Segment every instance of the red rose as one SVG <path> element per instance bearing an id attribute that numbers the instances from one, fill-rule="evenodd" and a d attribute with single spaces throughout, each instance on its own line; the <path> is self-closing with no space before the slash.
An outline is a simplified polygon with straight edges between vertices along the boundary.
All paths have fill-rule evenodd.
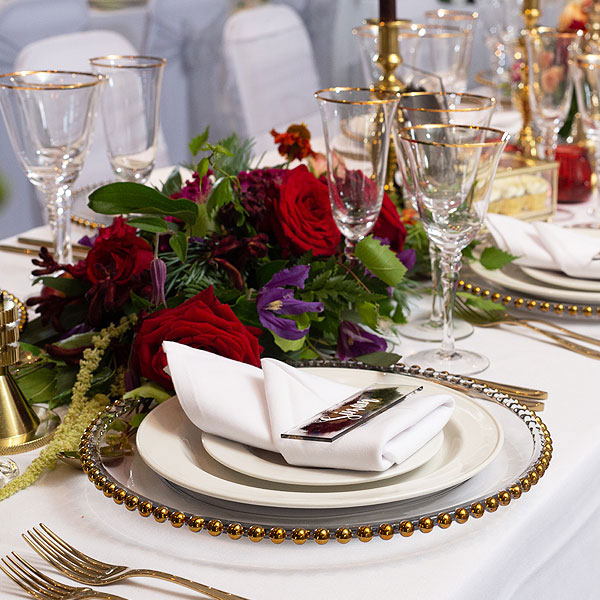
<path id="1" fill-rule="evenodd" d="M 400 218 L 398 210 L 387 194 L 384 194 L 381 211 L 379 216 L 373 228 L 372 233 L 375 237 L 388 240 L 391 249 L 395 252 L 399 252 L 403 249 L 406 236 L 406 230 Z"/>
<path id="2" fill-rule="evenodd" d="M 143 320 L 134 342 L 134 368 L 142 375 L 168 389 L 172 389 L 171 379 L 163 370 L 168 363 L 162 348 L 162 341 L 174 341 L 259 367 L 262 349 L 257 338 L 262 333 L 260 329 L 244 326 L 239 320 L 227 304 L 221 304 L 216 298 L 211 286 L 175 308 L 168 308 L 152 313 Z"/>
<path id="3" fill-rule="evenodd" d="M 273 225 L 278 241 L 284 249 L 298 255 L 312 250 L 314 256 L 330 256 L 335 253 L 339 244 L 341 235 L 332 217 L 329 194 L 327 185 L 315 178 L 305 166 L 301 165 L 288 173 L 281 186 L 279 198 L 274 201 L 273 205 L 275 218 Z"/>

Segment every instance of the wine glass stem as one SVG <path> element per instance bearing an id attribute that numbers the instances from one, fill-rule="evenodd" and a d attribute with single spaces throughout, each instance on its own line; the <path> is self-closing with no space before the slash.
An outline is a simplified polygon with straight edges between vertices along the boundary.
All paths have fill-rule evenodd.
<path id="1" fill-rule="evenodd" d="M 555 159 L 558 140 L 558 133 L 554 127 L 546 127 L 543 132 L 543 145 L 544 159 L 547 161 L 554 161 Z"/>
<path id="2" fill-rule="evenodd" d="M 344 253 L 347 260 L 350 265 L 354 264 L 357 260 L 355 256 L 355 249 L 358 242 L 350 239 L 346 237 L 345 240 L 345 244 Z"/>
<path id="3" fill-rule="evenodd" d="M 431 242 L 429 242 L 429 253 L 431 270 L 432 288 L 432 303 L 430 321 L 432 323 L 442 325 L 441 291 L 440 288 L 440 255 L 438 248 Z"/>
<path id="4" fill-rule="evenodd" d="M 57 262 L 61 264 L 72 263 L 71 232 L 71 192 L 67 187 L 59 186 L 49 186 L 43 189 L 46 198 L 48 217 L 48 222 L 50 226 L 52 234 L 54 246 L 54 257 Z"/>
<path id="5" fill-rule="evenodd" d="M 442 303 L 443 337 L 441 347 L 441 354 L 446 358 L 451 358 L 455 352 L 454 335 L 454 307 L 457 283 L 461 266 L 461 255 L 460 251 L 448 251 L 440 250 L 440 273 L 442 293 Z"/>
<path id="6" fill-rule="evenodd" d="M 600 140 L 594 140 L 593 166 L 595 174 L 595 184 L 593 192 L 593 206 L 588 210 L 588 214 L 592 215 L 596 219 L 600 220 Z"/>

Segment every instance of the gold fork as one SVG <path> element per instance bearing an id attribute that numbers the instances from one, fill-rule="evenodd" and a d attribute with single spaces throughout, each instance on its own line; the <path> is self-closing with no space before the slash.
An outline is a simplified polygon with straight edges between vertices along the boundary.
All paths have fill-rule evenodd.
<path id="1" fill-rule="evenodd" d="M 248 600 L 248 599 L 190 580 L 164 572 L 147 569 L 133 569 L 123 566 L 103 562 L 93 558 L 79 551 L 61 538 L 44 524 L 40 523 L 41 530 L 35 527 L 22 536 L 29 545 L 43 558 L 71 579 L 85 584 L 98 585 L 104 585 L 117 582 L 130 577 L 152 577 L 172 582 L 201 593 L 216 600 Z"/>
<path id="2" fill-rule="evenodd" d="M 456 301 L 456 315 L 476 326 L 485 327 L 494 327 L 502 325 L 512 325 L 525 327 L 551 339 L 564 348 L 589 357 L 600 360 L 600 352 L 568 340 L 566 336 L 600 346 L 600 340 L 571 331 L 549 322 L 538 320 L 531 320 L 517 319 L 500 309 L 496 311 L 487 310 L 470 306 L 461 298 L 457 296 Z M 541 328 L 531 323 L 542 324 L 553 328 L 563 333 L 555 333 Z"/>
<path id="3" fill-rule="evenodd" d="M 96 591 L 88 587 L 75 587 L 62 584 L 49 577 L 37 569 L 13 551 L 12 556 L 5 556 L 1 561 L 0 569 L 14 582 L 31 595 L 41 600 L 75 600 L 94 599 L 117 600 L 128 600 L 123 597 Z"/>

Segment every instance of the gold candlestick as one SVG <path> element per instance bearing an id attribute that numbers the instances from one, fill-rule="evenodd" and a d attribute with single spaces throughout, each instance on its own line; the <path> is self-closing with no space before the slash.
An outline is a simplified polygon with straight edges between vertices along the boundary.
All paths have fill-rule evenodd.
<path id="1" fill-rule="evenodd" d="M 516 51 L 515 60 L 521 60 L 520 80 L 513 94 L 513 99 L 522 116 L 522 127 L 517 139 L 517 145 L 522 154 L 528 158 L 537 157 L 537 151 L 536 142 L 531 122 L 531 110 L 529 98 L 529 90 L 528 73 L 529 67 L 526 49 L 525 36 L 535 29 L 537 22 L 541 15 L 539 4 L 540 0 L 524 0 L 521 13 L 524 21 L 524 28 L 516 45 Z"/>
<path id="2" fill-rule="evenodd" d="M 9 371 L 9 367 L 19 362 L 19 348 L 18 344 L 19 332 L 19 315 L 16 304 L 2 295 L 0 299 L 0 448 L 4 448 L 16 446 L 33 439 L 37 428 L 39 424 L 39 420 L 30 407 Z"/>

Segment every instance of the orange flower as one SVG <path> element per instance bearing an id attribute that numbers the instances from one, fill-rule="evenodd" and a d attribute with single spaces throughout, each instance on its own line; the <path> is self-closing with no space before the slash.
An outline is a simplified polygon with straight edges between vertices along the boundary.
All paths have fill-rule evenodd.
<path id="1" fill-rule="evenodd" d="M 270 133 L 274 138 L 275 144 L 279 146 L 278 150 L 281 155 L 291 161 L 295 159 L 301 160 L 315 154 L 312 149 L 310 143 L 311 135 L 307 127 L 303 124 L 294 124 L 288 127 L 286 133 L 279 133 L 272 129 Z"/>
<path id="2" fill-rule="evenodd" d="M 559 18 L 558 27 L 560 31 L 575 31 L 585 29 L 588 19 L 587 13 L 591 4 L 591 0 L 576 0 L 567 4 Z"/>

